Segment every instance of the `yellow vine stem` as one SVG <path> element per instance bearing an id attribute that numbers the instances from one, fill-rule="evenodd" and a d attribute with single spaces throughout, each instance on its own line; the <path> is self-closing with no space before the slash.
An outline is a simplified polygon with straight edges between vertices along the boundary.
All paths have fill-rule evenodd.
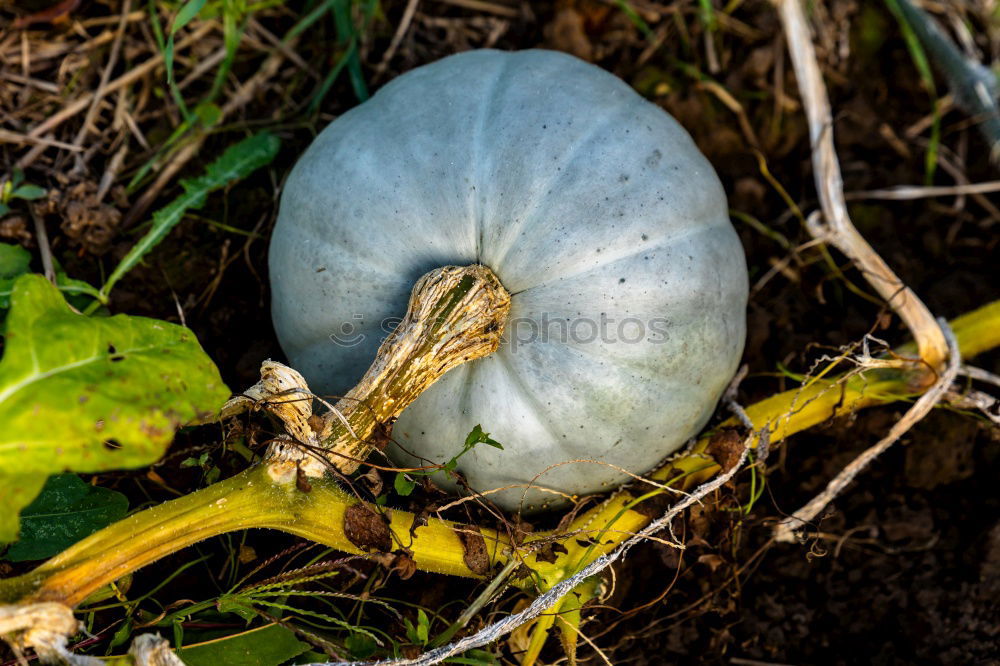
<path id="1" fill-rule="evenodd" d="M 661 513 L 648 500 L 669 491 L 637 482 L 617 492 L 602 504 L 576 518 L 564 533 L 537 532 L 515 546 L 503 532 L 434 518 L 413 529 L 418 516 L 405 511 L 381 508 L 361 502 L 329 478 L 313 480 L 308 491 L 291 479 L 274 479 L 265 464 L 188 495 L 137 513 L 85 539 L 26 574 L 0 581 L 0 603 L 60 602 L 74 607 L 100 588 L 164 556 L 212 536 L 249 528 L 266 528 L 284 531 L 350 553 L 363 553 L 382 541 L 393 551 L 407 551 L 421 570 L 470 577 L 488 577 L 493 568 L 516 556 L 536 572 L 520 582 L 526 588 L 543 589 L 567 577 L 603 553 L 609 552 Z M 874 405 L 910 397 L 926 386 L 925 378 L 897 369 L 880 368 L 815 380 L 747 407 L 746 411 L 758 432 L 766 431 L 771 444 L 828 419 Z M 649 475 L 652 480 L 683 491 L 705 481 L 719 471 L 719 465 L 706 451 L 711 437 L 705 435 L 690 450 Z M 952 325 L 964 359 L 1000 345 L 1000 304 L 999 300 L 955 320 Z M 539 546 L 558 541 L 566 549 L 551 562 L 538 560 Z M 898 353 L 912 353 L 912 348 L 902 347 Z"/>

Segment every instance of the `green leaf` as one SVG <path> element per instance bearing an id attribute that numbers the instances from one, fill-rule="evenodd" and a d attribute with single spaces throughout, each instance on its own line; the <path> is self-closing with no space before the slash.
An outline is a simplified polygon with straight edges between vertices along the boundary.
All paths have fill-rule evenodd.
<path id="1" fill-rule="evenodd" d="M 429 620 L 424 609 L 418 609 L 418 619 L 416 627 L 416 636 L 420 643 L 424 645 L 428 642 L 429 636 Z"/>
<path id="2" fill-rule="evenodd" d="M 397 494 L 403 497 L 409 496 L 413 491 L 416 485 L 416 483 L 407 478 L 402 472 L 398 472 L 394 478 L 394 488 Z"/>
<path id="3" fill-rule="evenodd" d="M 345 641 L 345 646 L 350 652 L 350 656 L 356 660 L 364 660 L 369 658 L 376 653 L 378 647 L 375 639 L 368 635 L 361 633 L 352 633 Z"/>
<path id="4" fill-rule="evenodd" d="M 272 624 L 264 627 L 178 649 L 175 654 L 188 666 L 219 666 L 233 664 L 244 666 L 277 666 L 309 650 L 310 646 L 296 638 L 294 632 L 278 624 Z"/>
<path id="5" fill-rule="evenodd" d="M 230 395 L 216 368 L 188 328 L 162 321 L 123 315 L 94 319 L 72 312 L 57 289 L 41 276 L 28 274 L 16 279 L 6 326 L 6 341 L 0 372 L 0 542 L 12 541 L 17 533 L 17 513 L 37 495 L 49 474 L 65 471 L 92 472 L 147 465 L 160 457 L 180 425 L 215 412 Z"/>
<path id="6" fill-rule="evenodd" d="M 26 184 L 15 189 L 11 194 L 12 197 L 28 200 L 35 200 L 44 197 L 46 194 L 47 190 L 36 185 Z"/>
<path id="7" fill-rule="evenodd" d="M 417 644 L 419 643 L 419 639 L 417 634 L 415 625 L 408 619 L 404 618 L 404 623 L 405 631 L 407 639 L 410 643 Z"/>
<path id="8" fill-rule="evenodd" d="M 170 34 L 174 34 L 197 16 L 206 3 L 206 0 L 190 0 L 177 13 L 171 27 Z"/>
<path id="9" fill-rule="evenodd" d="M 248 601 L 242 597 L 235 595 L 222 595 L 216 603 L 217 610 L 221 613 L 233 613 L 238 615 L 249 624 L 252 620 L 256 619 L 258 615 L 251 606 L 247 605 Z"/>
<path id="10" fill-rule="evenodd" d="M 87 282 L 69 277 L 64 273 L 57 269 L 56 276 L 56 285 L 61 292 L 70 295 L 76 295 L 80 294 L 89 296 L 95 299 L 99 297 L 99 291 Z"/>
<path id="11" fill-rule="evenodd" d="M 194 108 L 194 113 L 204 127 L 211 127 L 217 124 L 222 117 L 222 111 L 220 107 L 213 103 L 200 103 Z"/>
<path id="12" fill-rule="evenodd" d="M 0 243 L 0 279 L 10 279 L 18 277 L 28 271 L 31 257 L 30 253 L 21 246 L 8 244 Z"/>
<path id="13" fill-rule="evenodd" d="M 489 433 L 484 432 L 481 425 L 477 424 L 469 434 L 466 439 L 464 445 L 466 450 L 470 449 L 476 445 L 476 444 L 483 443 L 498 449 L 503 450 L 503 446 L 498 442 L 489 437 Z"/>
<path id="14" fill-rule="evenodd" d="M 99 291 L 91 285 L 81 280 L 70 278 L 56 266 L 56 285 L 60 292 L 71 298 L 70 303 L 78 309 L 91 302 L 90 299 L 99 299 Z M 0 277 L 0 310 L 8 308 L 10 304 L 10 297 L 13 291 L 17 275 L 13 278 L 6 278 Z M 80 299 L 80 295 L 90 297 L 87 299 Z"/>
<path id="15" fill-rule="evenodd" d="M 495 666 L 501 664 L 492 653 L 484 650 L 474 649 L 466 652 L 460 656 L 447 658 L 443 663 L 452 664 L 458 664 L 470 666 Z"/>
<path id="16" fill-rule="evenodd" d="M 128 508 L 128 500 L 123 494 L 106 488 L 90 486 L 74 474 L 62 474 L 48 478 L 39 496 L 21 513 L 21 537 L 6 554 L 6 558 L 14 562 L 49 558 L 98 530 L 124 517 Z"/>
<path id="17" fill-rule="evenodd" d="M 114 634 L 108 646 L 112 648 L 125 644 L 131 636 L 133 629 L 133 618 L 129 615 L 124 622 Z"/>
<path id="18" fill-rule="evenodd" d="M 111 638 L 111 642 L 107 646 L 114 648 L 125 644 L 132 635 L 132 629 L 135 629 L 132 625 L 132 616 L 128 616 Z"/>
<path id="19" fill-rule="evenodd" d="M 219 159 L 209 165 L 202 176 L 180 181 L 184 192 L 166 206 L 155 212 L 151 228 L 127 254 L 114 270 L 101 290 L 102 299 L 106 299 L 115 283 L 125 275 L 179 223 L 188 209 L 200 209 L 204 204 L 208 193 L 244 178 L 257 169 L 271 162 L 278 152 L 280 141 L 276 136 L 267 132 L 262 132 L 245 139 L 227 149 Z"/>
<path id="20" fill-rule="evenodd" d="M 477 424 L 467 436 L 462 450 L 448 461 L 441 467 L 441 471 L 448 472 L 452 472 L 457 469 L 459 457 L 460 458 L 474 448 L 477 444 L 484 443 L 495 448 L 502 450 L 504 447 L 498 442 L 489 437 L 489 433 L 484 432 L 480 424 Z"/>
<path id="21" fill-rule="evenodd" d="M 17 278 L 28 272 L 31 256 L 29 252 L 20 246 L 7 244 L 0 244 L 0 334 L 2 334 L 2 328 L 5 318 L 5 311 L 10 305 L 10 296 L 13 290 L 13 285 Z"/>

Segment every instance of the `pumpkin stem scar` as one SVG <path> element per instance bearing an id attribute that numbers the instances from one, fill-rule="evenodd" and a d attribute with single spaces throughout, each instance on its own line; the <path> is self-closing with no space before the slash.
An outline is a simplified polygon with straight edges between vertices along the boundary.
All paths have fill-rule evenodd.
<path id="1" fill-rule="evenodd" d="M 314 445 L 306 448 L 279 443 L 269 451 L 269 459 L 274 463 L 297 461 L 304 474 L 320 478 L 331 464 L 344 475 L 354 472 L 374 447 L 373 436 L 382 427 L 387 427 L 425 390 L 449 370 L 461 364 L 490 354 L 498 349 L 510 309 L 510 295 L 490 268 L 479 263 L 464 267 L 447 266 L 430 271 L 418 280 L 411 294 L 406 316 L 380 347 L 373 363 L 356 387 L 335 404 L 315 428 L 301 423 L 311 415 L 295 416 L 293 423 L 300 424 L 289 431 L 299 435 L 305 430 L 305 442 Z"/>

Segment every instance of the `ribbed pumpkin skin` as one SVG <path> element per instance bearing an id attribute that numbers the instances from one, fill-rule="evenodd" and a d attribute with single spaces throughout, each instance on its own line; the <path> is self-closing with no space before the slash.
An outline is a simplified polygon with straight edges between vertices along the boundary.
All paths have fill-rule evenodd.
<path id="1" fill-rule="evenodd" d="M 505 450 L 480 445 L 460 459 L 459 469 L 476 491 L 532 482 L 573 495 L 604 491 L 629 479 L 614 468 L 581 460 L 604 461 L 637 473 L 646 472 L 700 431 L 737 366 L 744 344 L 747 273 L 742 248 L 728 218 L 725 194 L 713 170 L 678 123 L 610 73 L 565 54 L 538 50 L 510 53 L 482 50 L 449 57 L 398 77 L 367 102 L 340 117 L 320 134 L 288 177 L 270 249 L 273 318 L 281 346 L 316 391 L 343 394 L 363 375 L 385 334 L 381 322 L 404 313 L 411 288 L 418 277 L 434 267 L 482 262 L 493 269 L 514 298 L 504 343 L 495 354 L 451 370 L 404 412 L 392 431 L 397 442 L 426 460 L 442 464 L 460 451 L 466 435 L 479 423 Z M 537 510 L 559 496 L 520 488 L 489 495 L 507 509 Z M 619 339 L 618 324 L 628 317 L 644 322 L 645 333 L 638 343 Z M 335 344 L 330 337 L 352 331 L 365 339 L 354 346 Z M 549 338 L 529 341 L 530 324 L 548 323 Z M 608 334 L 591 341 L 590 319 L 599 328 L 604 314 Z M 397 448 L 390 453 L 403 465 L 420 464 Z M 635 323 L 623 329 L 627 340 L 639 337 Z M 559 322 L 566 322 L 575 336 L 560 335 Z"/>

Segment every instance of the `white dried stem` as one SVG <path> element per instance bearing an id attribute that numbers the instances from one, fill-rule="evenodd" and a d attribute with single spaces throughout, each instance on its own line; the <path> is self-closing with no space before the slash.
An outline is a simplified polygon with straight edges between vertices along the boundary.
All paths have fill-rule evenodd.
<path id="1" fill-rule="evenodd" d="M 1000 180 L 978 183 L 965 183 L 952 186 L 925 186 L 901 185 L 884 189 L 867 190 L 852 192 L 845 195 L 848 200 L 910 200 L 939 197 L 973 195 L 1000 192 Z"/>
<path id="2" fill-rule="evenodd" d="M 995 374 L 980 368 L 965 364 L 960 370 L 959 374 L 966 376 L 973 380 L 988 383 L 1000 387 L 1000 375 Z"/>
<path id="3" fill-rule="evenodd" d="M 90 656 L 73 654 L 67 646 L 69 638 L 81 630 L 82 623 L 77 620 L 69 606 L 56 602 L 42 602 L 38 603 L 0 606 L 0 635 L 11 647 L 24 664 L 23 651 L 33 649 L 42 664 L 66 664 L 70 666 L 101 666 L 105 661 Z M 169 642 L 156 634 L 143 634 L 134 639 L 128 653 L 136 666 L 184 666 L 183 662 L 170 648 Z"/>
<path id="4" fill-rule="evenodd" d="M 184 662 L 171 650 L 169 642 L 158 634 L 143 634 L 136 637 L 131 644 L 128 654 L 133 658 L 134 666 L 185 666 Z"/>
<path id="5" fill-rule="evenodd" d="M 261 380 L 241 394 L 233 396 L 222 408 L 217 418 L 221 419 L 231 417 L 246 411 L 265 409 L 280 420 L 291 437 L 308 444 L 315 444 L 316 440 L 309 420 L 312 415 L 312 403 L 313 397 L 303 376 L 297 371 L 280 363 L 268 359 L 263 362 L 260 370 Z"/>
<path id="6" fill-rule="evenodd" d="M 848 214 L 839 164 L 834 145 L 832 116 L 828 97 L 800 0 L 772 0 L 777 8 L 786 37 L 808 122 L 815 180 L 824 220 L 821 225 L 816 218 L 808 226 L 811 233 L 836 247 L 853 261 L 871 285 L 900 317 L 910 330 L 917 344 L 921 359 L 936 372 L 942 367 L 947 357 L 947 343 L 932 314 L 917 296 L 899 278 L 856 229 Z"/>
<path id="7" fill-rule="evenodd" d="M 959 393 L 955 391 L 948 391 L 944 398 L 945 402 L 958 409 L 977 410 L 995 425 L 1000 427 L 1000 399 L 981 391 L 973 391 Z"/>
<path id="8" fill-rule="evenodd" d="M 0 606 L 0 635 L 11 647 L 20 658 L 26 649 L 33 649 L 42 664 L 61 663 L 73 666 L 99 666 L 104 662 L 92 657 L 72 654 L 67 646 L 68 638 L 79 631 L 81 624 L 74 616 L 71 608 L 63 604 L 55 602 L 41 602 L 29 604 L 19 604 Z"/>
<path id="9" fill-rule="evenodd" d="M 944 396 L 957 375 L 960 365 L 960 356 L 957 343 L 945 320 L 940 320 L 940 326 L 945 335 L 946 343 L 948 347 L 948 364 L 933 386 L 918 399 L 882 440 L 859 455 L 830 481 L 824 490 L 792 515 L 779 522 L 775 529 L 774 537 L 778 541 L 787 543 L 796 541 L 795 532 L 814 520 L 819 513 L 851 483 L 854 478 L 917 423 L 924 418 Z"/>

